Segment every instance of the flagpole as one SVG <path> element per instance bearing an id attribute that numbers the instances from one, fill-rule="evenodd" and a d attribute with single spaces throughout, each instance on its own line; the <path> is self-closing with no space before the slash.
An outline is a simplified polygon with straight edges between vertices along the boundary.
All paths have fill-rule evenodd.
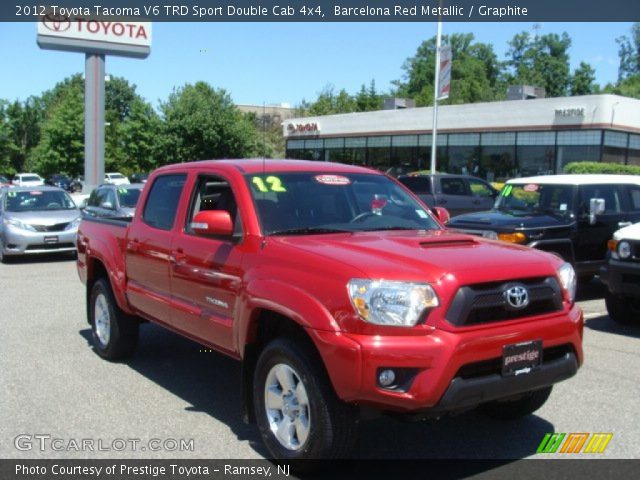
<path id="1" fill-rule="evenodd" d="M 431 158 L 430 169 L 432 174 L 436 174 L 436 159 L 437 137 L 437 125 L 438 103 L 439 86 L 440 64 L 440 51 L 441 45 L 442 25 L 441 16 L 439 15 L 437 27 L 436 48 L 435 74 L 434 87 L 433 117 L 432 134 L 432 139 Z M 440 8 L 442 5 L 442 0 L 440 0 Z"/>

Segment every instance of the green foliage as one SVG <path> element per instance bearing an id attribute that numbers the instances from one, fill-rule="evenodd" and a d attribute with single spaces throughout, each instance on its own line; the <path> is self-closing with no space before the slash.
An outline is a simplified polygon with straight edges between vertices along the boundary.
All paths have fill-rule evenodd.
<path id="1" fill-rule="evenodd" d="M 507 64 L 511 70 L 510 74 L 510 84 L 524 84 L 544 87 L 548 97 L 566 96 L 571 83 L 571 78 L 568 51 L 571 45 L 571 40 L 566 32 L 561 35 L 553 33 L 540 36 L 532 36 L 526 31 L 515 35 L 509 43 L 509 49 L 507 53 Z"/>
<path id="2" fill-rule="evenodd" d="M 501 79 L 502 66 L 498 60 L 492 46 L 488 44 L 475 43 L 473 34 L 456 34 L 449 36 L 443 36 L 443 44 L 449 44 L 452 49 L 452 72 L 451 93 L 449 99 L 442 103 L 457 104 L 496 100 L 503 97 L 505 89 Z M 420 44 L 415 56 L 408 58 L 402 67 L 405 72 L 404 79 L 394 82 L 397 88 L 396 95 L 415 99 L 418 106 L 432 105 L 433 101 L 434 83 L 434 74 L 436 51 L 436 38 L 434 37 Z"/>
<path id="3" fill-rule="evenodd" d="M 615 94 L 628 97 L 640 99 L 640 73 L 638 74 L 632 75 L 625 78 L 620 81 L 615 85 L 608 84 L 603 90 L 603 93 L 608 93 Z"/>
<path id="4" fill-rule="evenodd" d="M 297 108 L 298 112 L 295 116 L 315 116 L 345 113 L 370 111 L 382 109 L 383 103 L 383 96 L 377 93 L 374 79 L 372 80 L 368 89 L 364 84 L 356 95 L 350 95 L 344 88 L 337 92 L 334 86 L 330 84 L 326 85 L 318 95 L 317 99 L 311 103 L 304 101 Z"/>
<path id="5" fill-rule="evenodd" d="M 579 66 L 575 71 L 570 81 L 570 93 L 572 96 L 593 94 L 596 90 L 595 81 L 595 70 L 588 64 L 582 61 Z"/>
<path id="6" fill-rule="evenodd" d="M 632 30 L 631 39 L 626 36 L 619 37 L 616 41 L 619 47 L 619 60 L 620 58 L 618 78 L 619 82 L 631 76 L 640 74 L 640 23 L 634 23 Z"/>
<path id="7" fill-rule="evenodd" d="M 222 89 L 216 90 L 204 82 L 198 82 L 194 85 L 188 84 L 172 93 L 167 101 L 161 104 L 163 122 L 161 130 L 164 143 L 161 147 L 163 154 L 158 160 L 162 164 L 166 163 L 183 162 L 202 159 L 241 158 L 255 156 L 259 151 L 260 140 L 253 123 L 235 107 L 229 95 Z"/>
<path id="8" fill-rule="evenodd" d="M 11 126 L 7 112 L 7 107 L 8 103 L 4 100 L 0 100 L 0 173 L 12 174 L 16 172 L 10 168 L 10 157 L 14 147 L 11 137 Z"/>
<path id="9" fill-rule="evenodd" d="M 623 174 L 640 175 L 640 166 L 626 165 L 611 163 L 587 162 L 574 162 L 567 164 L 564 168 L 564 172 L 568 174 Z"/>

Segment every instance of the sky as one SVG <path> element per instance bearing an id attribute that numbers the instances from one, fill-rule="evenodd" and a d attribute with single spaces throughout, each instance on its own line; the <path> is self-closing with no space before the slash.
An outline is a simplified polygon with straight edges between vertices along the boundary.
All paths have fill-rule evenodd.
<path id="1" fill-rule="evenodd" d="M 153 26 L 151 55 L 143 60 L 107 56 L 106 69 L 108 74 L 125 78 L 137 86 L 137 92 L 156 108 L 175 88 L 202 80 L 217 88 L 225 89 L 236 104 L 288 104 L 295 107 L 304 99 L 312 102 L 328 84 L 353 94 L 373 79 L 379 92 L 387 92 L 394 81 L 403 77 L 403 61 L 414 55 L 421 42 L 436 35 L 436 23 L 171 23 L 155 22 Z M 36 23 L 0 23 L 0 43 L 3 53 L 0 65 L 0 99 L 21 100 L 40 94 L 68 76 L 84 72 L 84 56 L 79 53 L 40 50 L 36 43 Z M 629 35 L 632 23 L 604 23 L 539 23 L 538 34 L 567 32 L 573 41 L 570 53 L 572 70 L 582 61 L 588 62 L 596 71 L 596 82 L 602 85 L 616 80 L 618 71 L 618 46 L 614 40 L 623 35 Z M 515 34 L 527 30 L 534 33 L 534 23 L 443 23 L 443 34 L 460 33 L 473 33 L 477 41 L 491 44 L 502 61 L 508 47 L 507 43 Z"/>

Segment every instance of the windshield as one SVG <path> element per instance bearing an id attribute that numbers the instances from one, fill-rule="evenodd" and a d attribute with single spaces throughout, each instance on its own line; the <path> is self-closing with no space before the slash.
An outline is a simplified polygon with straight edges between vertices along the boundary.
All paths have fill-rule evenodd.
<path id="1" fill-rule="evenodd" d="M 570 185 L 517 184 L 507 184 L 503 188 L 495 204 L 495 209 L 512 213 L 524 212 L 526 214 L 539 213 L 563 216 L 573 213 L 574 191 L 574 186 Z"/>
<path id="2" fill-rule="evenodd" d="M 9 190 L 5 197 L 5 210 L 12 212 L 37 211 L 62 210 L 71 210 L 77 208 L 69 195 L 62 191 L 53 190 L 19 191 L 15 191 Z"/>
<path id="3" fill-rule="evenodd" d="M 112 179 L 121 179 L 125 178 L 123 174 L 117 173 L 110 173 L 112 174 L 107 174 L 107 178 L 108 177 Z"/>
<path id="4" fill-rule="evenodd" d="M 25 182 L 30 182 L 37 181 L 35 182 L 41 181 L 40 177 L 33 175 L 24 175 L 26 176 L 21 176 L 20 181 Z"/>
<path id="5" fill-rule="evenodd" d="M 305 172 L 256 175 L 250 175 L 246 177 L 265 235 L 372 231 L 377 230 L 421 230 L 440 229 L 439 224 L 403 188 L 384 176 L 372 174 L 326 174 Z"/>
<path id="6" fill-rule="evenodd" d="M 138 201 L 140 195 L 141 189 L 133 188 L 118 188 L 118 199 L 121 207 L 134 208 Z"/>

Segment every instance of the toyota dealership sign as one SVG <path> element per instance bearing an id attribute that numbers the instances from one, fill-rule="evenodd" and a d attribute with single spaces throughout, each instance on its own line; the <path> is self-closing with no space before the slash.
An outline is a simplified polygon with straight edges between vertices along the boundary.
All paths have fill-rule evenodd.
<path id="1" fill-rule="evenodd" d="M 41 17 L 37 27 L 37 43 L 41 48 L 59 50 L 86 52 L 143 58 L 149 55 L 151 43 L 151 22 L 142 22 L 122 20 L 110 21 L 78 17 L 70 17 L 48 14 Z"/>

